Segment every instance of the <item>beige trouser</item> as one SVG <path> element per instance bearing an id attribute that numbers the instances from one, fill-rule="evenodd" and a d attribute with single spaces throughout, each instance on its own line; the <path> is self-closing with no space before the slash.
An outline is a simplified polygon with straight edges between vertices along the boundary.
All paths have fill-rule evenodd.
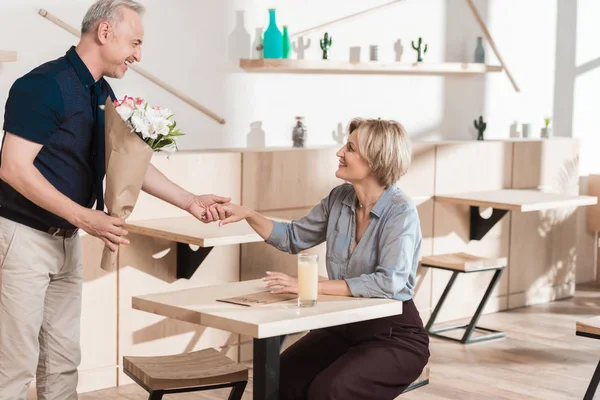
<path id="1" fill-rule="evenodd" d="M 80 362 L 80 347 L 79 343 L 80 327 L 81 295 L 83 272 L 79 235 L 67 239 L 53 236 L 0 217 L 0 400 L 25 400 L 27 390 L 35 374 L 38 400 L 66 400 L 77 399 L 76 387 L 78 380 L 77 368 Z"/>

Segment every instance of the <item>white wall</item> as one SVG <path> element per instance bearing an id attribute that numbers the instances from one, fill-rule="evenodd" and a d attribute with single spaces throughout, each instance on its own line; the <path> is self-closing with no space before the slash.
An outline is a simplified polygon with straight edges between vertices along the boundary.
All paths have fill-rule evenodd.
<path id="1" fill-rule="evenodd" d="M 385 2 L 381 0 L 306 0 L 302 1 L 262 0 L 145 0 L 148 11 L 145 19 L 146 35 L 141 66 L 226 119 L 227 125 L 220 125 L 133 71 L 123 80 L 111 82 L 118 95 L 138 95 L 173 109 L 180 125 L 188 135 L 181 140 L 181 149 L 245 146 L 251 127 L 260 124 L 265 133 L 267 146 L 289 145 L 295 115 L 305 115 L 308 128 L 308 145 L 333 143 L 332 132 L 355 115 L 399 119 L 416 139 L 452 138 L 471 139 L 477 136 L 471 122 L 481 114 L 488 120 L 488 138 L 508 137 L 511 121 L 530 121 L 537 135 L 544 114 L 552 114 L 555 61 L 556 0 L 482 0 L 476 1 L 505 60 L 523 91 L 517 95 L 503 73 L 467 78 L 394 76 L 249 74 L 239 68 L 239 55 L 250 54 L 256 28 L 268 26 L 268 7 L 277 7 L 278 25 L 288 24 L 291 34 Z M 429 46 L 425 61 L 471 61 L 477 37 L 482 33 L 464 0 L 405 0 L 389 7 L 325 28 L 335 38 L 330 58 L 348 60 L 350 46 L 361 46 L 363 59 L 367 57 L 369 44 L 379 44 L 381 61 L 393 61 L 393 43 L 400 37 L 404 46 L 403 61 L 416 59 L 409 41 L 422 36 Z M 0 5 L 0 48 L 18 51 L 19 62 L 0 64 L 0 109 L 2 113 L 9 87 L 15 79 L 41 63 L 63 54 L 77 39 L 37 14 L 38 8 L 44 8 L 76 28 L 92 0 L 1 0 Z M 320 58 L 319 38 L 324 34 L 325 29 L 306 35 L 312 42 L 305 58 Z M 244 31 L 236 29 L 236 11 L 244 11 Z M 487 63 L 498 64 L 493 52 L 486 42 Z"/>
<path id="2" fill-rule="evenodd" d="M 288 24 L 291 34 L 387 2 L 383 0 L 145 0 L 148 11 L 145 17 L 146 35 L 141 66 L 226 119 L 228 124 L 220 125 L 133 71 L 129 71 L 125 79 L 111 82 L 117 94 L 140 96 L 172 109 L 180 126 L 187 135 L 181 139 L 180 149 L 192 149 L 247 146 L 249 132 L 264 132 L 266 146 L 290 146 L 294 116 L 305 115 L 308 131 L 308 145 L 333 144 L 332 132 L 356 116 L 393 118 L 402 122 L 417 140 L 458 139 L 472 140 L 477 136 L 472 121 L 482 113 L 488 122 L 486 138 L 507 138 L 514 122 L 531 122 L 534 135 L 538 136 L 545 115 L 554 115 L 554 134 L 581 138 L 581 175 L 600 172 L 596 150 L 600 144 L 596 120 L 597 95 L 600 91 L 600 48 L 595 45 L 599 32 L 600 3 L 596 0 L 475 0 L 502 56 L 521 89 L 517 94 L 504 73 L 465 78 L 396 76 L 250 74 L 239 69 L 239 58 L 250 54 L 256 28 L 268 26 L 268 8 L 276 7 L 278 25 Z M 404 46 L 403 62 L 416 59 L 409 42 L 421 36 L 429 46 L 425 61 L 472 61 L 476 39 L 482 32 L 464 0 L 405 0 L 389 7 L 307 34 L 312 43 L 305 58 L 320 59 L 319 39 L 326 30 L 333 36 L 332 59 L 348 60 L 350 46 L 361 46 L 363 59 L 367 57 L 369 44 L 379 44 L 382 62 L 393 61 L 393 43 L 400 37 Z M 18 63 L 0 63 L 0 121 L 10 85 L 17 78 L 41 63 L 62 55 L 78 39 L 37 14 L 38 8 L 44 8 L 76 28 L 92 0 L 0 0 L 0 49 L 18 51 Z M 485 45 L 487 64 L 499 64 L 487 41 Z M 236 28 L 236 11 L 243 11 L 243 28 Z M 582 277 L 593 277 L 593 266 L 587 265 Z M 584 247 L 592 246 L 587 236 Z"/>

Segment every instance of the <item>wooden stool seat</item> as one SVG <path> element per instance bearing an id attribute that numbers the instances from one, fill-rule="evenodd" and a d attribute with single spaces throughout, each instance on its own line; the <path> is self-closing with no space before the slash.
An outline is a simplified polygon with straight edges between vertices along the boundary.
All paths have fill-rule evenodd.
<path id="1" fill-rule="evenodd" d="M 481 257 L 465 253 L 451 253 L 449 254 L 445 254 L 429 256 L 423 256 L 421 260 L 422 264 L 426 264 L 434 267 L 456 271 L 460 271 L 467 272 L 494 269 L 507 266 L 507 258 L 495 258 Z"/>
<path id="2" fill-rule="evenodd" d="M 450 279 L 445 288 L 425 327 L 428 333 L 432 336 L 458 341 L 465 344 L 497 338 L 504 337 L 506 333 L 478 326 L 477 325 L 478 320 L 493 290 L 500 278 L 502 272 L 507 264 L 507 258 L 496 258 L 482 257 L 464 253 L 450 253 L 445 254 L 421 257 L 421 267 L 447 270 L 452 272 Z M 495 272 L 489 285 L 478 307 L 469 324 L 458 325 L 440 328 L 433 327 L 438 314 L 450 290 L 459 274 L 483 272 L 495 270 Z M 443 332 L 451 331 L 458 329 L 466 329 L 461 339 L 457 339 L 446 335 L 442 335 Z M 472 339 L 471 336 L 475 329 L 487 332 L 487 333 Z"/>
<path id="3" fill-rule="evenodd" d="M 174 355 L 160 356 L 123 357 L 123 368 L 125 373 L 150 393 L 150 399 L 161 399 L 163 394 L 212 389 L 224 387 L 233 387 L 235 392 L 241 386 L 242 393 L 248 380 L 248 368 L 223 355 L 213 348 L 199 351 Z"/>

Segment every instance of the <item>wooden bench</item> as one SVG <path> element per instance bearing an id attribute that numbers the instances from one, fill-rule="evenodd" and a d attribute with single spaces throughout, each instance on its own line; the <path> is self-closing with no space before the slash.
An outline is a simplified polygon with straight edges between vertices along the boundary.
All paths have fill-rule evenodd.
<path id="1" fill-rule="evenodd" d="M 126 374 L 149 393 L 149 400 L 160 400 L 166 394 L 200 391 L 231 387 L 232 390 L 228 400 L 240 400 L 247 384 L 248 378 L 248 368 L 221 354 L 215 349 L 210 348 L 199 351 L 174 355 L 147 357 L 123 357 L 123 369 Z"/>
<path id="2" fill-rule="evenodd" d="M 600 317 L 596 317 L 576 322 L 576 335 L 579 336 L 587 337 L 596 339 L 600 339 Z M 597 390 L 598 386 L 600 382 L 600 362 L 599 362 L 592 377 L 587 390 L 584 396 L 584 400 L 592 400 Z"/>
<path id="3" fill-rule="evenodd" d="M 430 374 L 429 367 L 425 367 L 420 376 L 410 385 L 401 393 L 404 394 L 411 391 L 422 387 L 428 384 L 429 384 L 429 380 Z"/>
<path id="4" fill-rule="evenodd" d="M 426 326 L 426 330 L 430 335 L 446 339 L 457 341 L 466 344 L 503 337 L 506 336 L 504 332 L 494 330 L 477 326 L 477 323 L 482 312 L 507 263 L 507 258 L 494 258 L 480 257 L 465 253 L 451 253 L 445 254 L 422 257 L 421 262 L 422 267 L 439 269 L 452 271 L 453 273 L 436 306 Z M 492 270 L 496 271 L 492 278 L 484 295 L 476 311 L 471 319 L 469 324 L 450 326 L 437 329 L 433 327 L 440 310 L 446 298 L 458 275 L 464 273 L 475 273 Z M 443 335 L 441 333 L 459 329 L 466 329 L 461 339 L 454 338 L 449 336 Z M 470 338 L 475 329 L 488 332 L 475 338 Z"/>

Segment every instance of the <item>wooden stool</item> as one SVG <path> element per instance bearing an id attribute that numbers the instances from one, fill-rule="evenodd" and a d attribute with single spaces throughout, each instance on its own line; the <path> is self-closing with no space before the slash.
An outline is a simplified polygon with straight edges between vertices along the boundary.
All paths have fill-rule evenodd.
<path id="1" fill-rule="evenodd" d="M 420 376 L 409 386 L 408 386 L 402 394 L 404 394 L 408 392 L 422 387 L 428 384 L 429 384 L 429 367 L 425 367 L 422 372 Z"/>
<path id="2" fill-rule="evenodd" d="M 596 339 L 600 339 L 600 317 L 596 317 L 576 322 L 576 335 Z M 587 390 L 584 396 L 584 400 L 592 400 L 597 390 L 598 386 L 600 382 L 600 362 L 599 362 L 592 377 Z"/>
<path id="3" fill-rule="evenodd" d="M 477 326 L 478 320 L 495 286 L 499 280 L 502 272 L 505 267 L 507 262 L 506 258 L 491 258 L 479 257 L 464 253 L 453 253 L 422 257 L 421 264 L 422 267 L 434 268 L 453 271 L 453 273 L 432 314 L 426 326 L 426 330 L 430 335 L 461 342 L 465 344 L 504 337 L 506 333 Z M 433 328 L 437 316 L 456 278 L 459 273 L 473 273 L 491 270 L 496 271 L 478 307 L 469 324 L 445 327 L 437 329 Z M 439 334 L 442 332 L 452 331 L 458 329 L 466 329 L 462 338 L 458 339 Z M 471 338 L 474 329 L 490 332 L 472 339 Z"/>
<path id="4" fill-rule="evenodd" d="M 149 400 L 160 400 L 166 394 L 200 391 L 233 387 L 228 400 L 240 400 L 246 387 L 248 376 L 248 369 L 242 365 L 221 354 L 215 349 L 210 348 L 204 350 L 176 355 L 149 357 L 123 357 L 123 369 L 126 374 L 149 393 Z"/>

